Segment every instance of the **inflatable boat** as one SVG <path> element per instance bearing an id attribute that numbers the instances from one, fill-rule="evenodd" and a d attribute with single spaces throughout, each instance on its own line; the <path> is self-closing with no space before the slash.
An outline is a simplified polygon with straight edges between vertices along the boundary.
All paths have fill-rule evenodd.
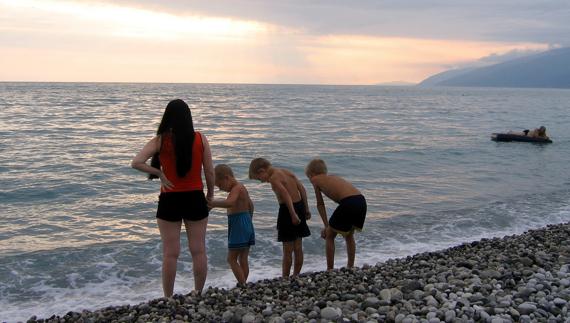
<path id="1" fill-rule="evenodd" d="M 491 136 L 491 140 L 499 142 L 506 142 L 517 141 L 522 142 L 543 143 L 552 143 L 552 140 L 548 138 L 531 137 L 529 136 L 515 134 L 503 133 L 493 133 Z"/>

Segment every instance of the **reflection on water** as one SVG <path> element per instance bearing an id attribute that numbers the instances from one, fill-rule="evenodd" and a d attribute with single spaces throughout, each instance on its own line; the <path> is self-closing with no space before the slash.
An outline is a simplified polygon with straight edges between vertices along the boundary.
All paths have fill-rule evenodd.
<path id="1" fill-rule="evenodd" d="M 324 242 L 318 237 L 321 227 L 311 185 L 304 176 L 304 166 L 316 155 L 326 160 L 330 171 L 350 179 L 365 195 L 370 209 L 363 233 L 357 236 L 358 251 L 357 265 L 449 246 L 469 239 L 520 232 L 532 227 L 569 220 L 570 137 L 568 133 L 570 90 L 451 89 L 357 86 L 313 86 L 279 85 L 0 83 L 0 165 L 2 209 L 0 219 L 0 314 L 26 319 L 29 312 L 47 315 L 83 308 L 87 304 L 96 307 L 125 302 L 134 303 L 160 296 L 160 276 L 161 252 L 155 217 L 159 183 L 130 168 L 130 160 L 155 133 L 166 103 L 178 97 L 190 103 L 196 128 L 208 136 L 215 163 L 228 163 L 248 189 L 255 204 L 256 245 L 251 251 L 252 280 L 277 276 L 280 272 L 281 245 L 276 241 L 275 225 L 278 205 L 269 185 L 246 179 L 250 160 L 263 156 L 297 174 L 307 189 L 314 218 L 309 223 L 313 235 L 304 241 L 305 270 L 324 270 Z M 225 210 L 212 210 L 208 227 L 209 285 L 232 286 L 233 278 L 226 265 L 227 235 Z M 555 144 L 544 146 L 531 144 L 490 142 L 491 132 L 527 128 L 545 124 Z M 187 249 L 182 248 L 176 292 L 186 292 L 192 288 L 191 260 Z M 341 260 L 345 256 L 342 245 L 337 250 Z M 325 200 L 329 213 L 335 204 Z M 216 190 L 217 197 L 226 195 Z"/>

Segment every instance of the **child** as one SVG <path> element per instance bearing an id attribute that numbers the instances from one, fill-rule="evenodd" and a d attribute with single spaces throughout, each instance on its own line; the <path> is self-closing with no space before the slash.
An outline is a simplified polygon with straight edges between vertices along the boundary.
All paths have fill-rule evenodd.
<path id="1" fill-rule="evenodd" d="M 294 263 L 293 276 L 299 275 L 303 264 L 302 238 L 310 235 L 310 231 L 306 222 L 310 217 L 308 210 L 306 191 L 303 186 L 293 173 L 287 170 L 273 167 L 267 159 L 257 158 L 250 163 L 249 172 L 249 178 L 270 183 L 280 205 L 277 222 L 278 237 L 278 241 L 283 243 L 282 277 L 286 278 L 289 277 L 294 254 Z"/>
<path id="2" fill-rule="evenodd" d="M 348 269 L 354 266 L 355 252 L 356 247 L 354 237 L 354 230 L 362 231 L 367 211 L 367 205 L 364 196 L 353 185 L 342 178 L 337 176 L 327 174 L 327 168 L 325 162 L 320 159 L 313 159 L 307 166 L 305 172 L 314 187 L 317 203 L 317 208 L 325 227 L 321 232 L 321 237 L 326 239 L 326 248 L 327 270 L 332 270 L 334 266 L 335 238 L 338 233 L 344 236 L 346 243 L 348 259 L 347 265 Z M 328 221 L 323 198 L 321 192 L 334 201 L 339 204 Z"/>
<path id="3" fill-rule="evenodd" d="M 215 178 L 215 185 L 221 190 L 229 193 L 225 200 L 211 200 L 207 203 L 209 207 L 216 207 L 227 208 L 228 222 L 228 253 L 227 260 L 238 282 L 238 286 L 246 283 L 249 273 L 248 259 L 249 249 L 251 245 L 255 245 L 255 237 L 252 219 L 254 208 L 246 188 L 236 180 L 230 167 L 221 163 L 214 168 Z"/>

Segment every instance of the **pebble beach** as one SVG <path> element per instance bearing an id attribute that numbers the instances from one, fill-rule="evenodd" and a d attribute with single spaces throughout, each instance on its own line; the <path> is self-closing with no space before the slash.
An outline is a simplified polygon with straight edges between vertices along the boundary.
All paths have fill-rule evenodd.
<path id="1" fill-rule="evenodd" d="M 294 322 L 490 322 L 570 322 L 570 222 L 529 231 L 522 234 L 465 243 L 445 250 L 430 252 L 351 269 L 344 268 L 328 272 L 305 273 L 296 278 L 263 280 L 231 289 L 209 288 L 200 295 L 190 294 L 158 299 L 136 305 L 110 307 L 94 311 L 70 312 L 65 315 L 46 318 L 31 317 L 28 322 Z M 337 264 L 345 260 L 337 258 Z"/>

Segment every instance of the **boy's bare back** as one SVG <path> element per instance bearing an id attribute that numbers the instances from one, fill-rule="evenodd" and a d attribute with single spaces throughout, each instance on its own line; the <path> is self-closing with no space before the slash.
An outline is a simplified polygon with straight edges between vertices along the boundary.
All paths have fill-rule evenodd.
<path id="1" fill-rule="evenodd" d="M 361 192 L 357 189 L 349 182 L 338 176 L 325 174 L 311 176 L 310 180 L 313 185 L 319 188 L 319 190 L 329 198 L 337 203 L 341 200 L 347 197 L 361 194 Z"/>
<path id="2" fill-rule="evenodd" d="M 290 196 L 293 203 L 295 203 L 301 200 L 301 195 L 298 188 L 297 183 L 298 181 L 295 175 L 291 172 L 285 169 L 277 168 L 273 167 L 273 172 L 268 180 L 271 185 L 273 190 L 277 192 L 275 188 L 276 185 L 282 185 L 287 191 Z M 285 202 L 282 197 L 277 194 L 277 199 L 280 204 Z"/>
<path id="3" fill-rule="evenodd" d="M 244 212 L 251 212 L 250 208 L 251 202 L 248 192 L 244 185 L 240 183 L 238 183 L 236 188 L 233 188 L 231 194 L 238 194 L 237 198 L 232 208 L 228 208 L 228 214 L 232 214 Z"/>

